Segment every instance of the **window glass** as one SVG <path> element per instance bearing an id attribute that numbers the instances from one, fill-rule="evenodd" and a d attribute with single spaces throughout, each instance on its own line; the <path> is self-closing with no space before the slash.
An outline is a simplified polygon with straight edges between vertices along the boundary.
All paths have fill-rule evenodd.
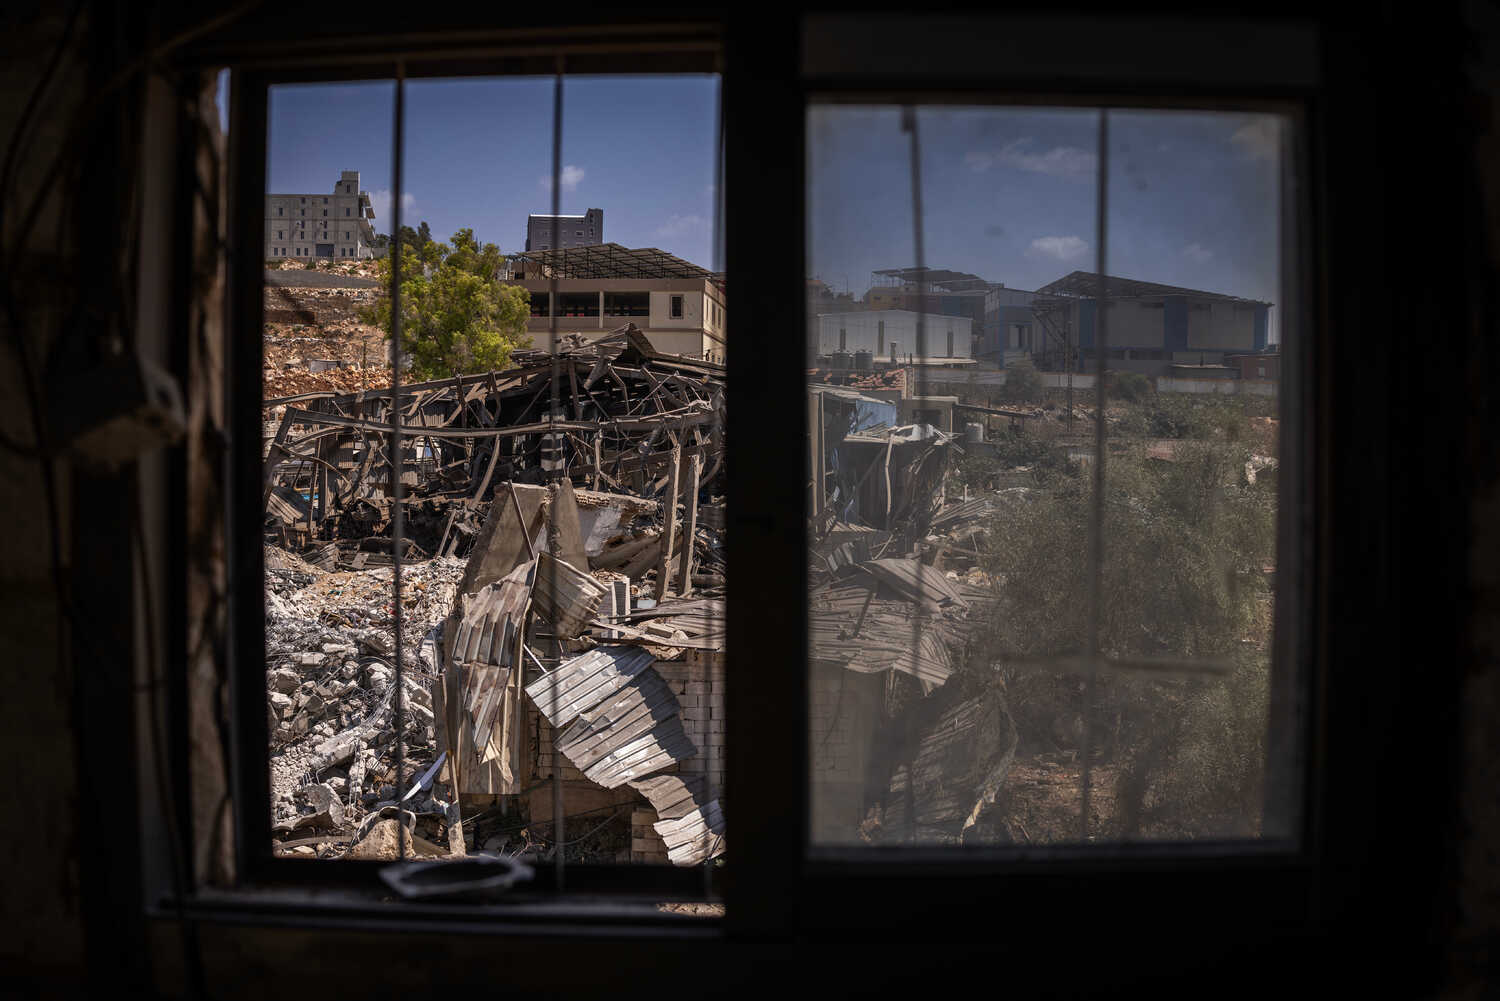
<path id="1" fill-rule="evenodd" d="M 1300 794 L 1290 770 L 1267 764 L 1296 754 L 1302 736 L 1291 713 L 1272 714 L 1273 639 L 1281 414 L 1280 369 L 1282 167 L 1285 121 L 1269 114 L 813 104 L 808 113 L 808 274 L 848 276 L 850 297 L 809 279 L 810 734 L 811 836 L 815 845 L 1006 845 L 1291 838 Z"/>
<path id="2" fill-rule="evenodd" d="M 485 852 L 544 864 L 616 862 L 712 866 L 725 854 L 724 771 L 724 375 L 683 332 L 649 330 L 650 293 L 636 289 L 694 264 L 723 288 L 711 229 L 718 85 L 716 77 L 566 80 L 562 163 L 553 164 L 554 78 L 550 78 L 416 80 L 405 85 L 401 178 L 393 168 L 395 89 L 393 82 L 272 87 L 269 110 L 267 191 L 345 191 L 351 165 L 370 194 L 374 230 L 332 231 L 354 247 L 317 243 L 293 251 L 307 262 L 266 262 L 264 346 L 266 673 L 274 851 L 280 858 L 387 859 L 398 853 L 445 859 Z M 678 259 L 593 261 L 580 273 L 528 273 L 518 256 L 523 216 L 628 196 L 640 214 L 621 213 L 624 238 Z M 664 111 L 691 126 L 689 137 L 665 149 L 647 127 Z M 390 249 L 401 239 L 399 276 Z"/>

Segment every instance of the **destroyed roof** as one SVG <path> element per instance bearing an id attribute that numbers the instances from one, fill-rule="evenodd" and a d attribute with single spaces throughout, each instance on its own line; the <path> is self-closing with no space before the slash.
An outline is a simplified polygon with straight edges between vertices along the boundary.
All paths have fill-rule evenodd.
<path id="1" fill-rule="evenodd" d="M 1105 276 L 1105 297 L 1118 299 L 1163 296 L 1187 296 L 1250 305 L 1273 305 L 1268 302 L 1213 292 L 1185 288 L 1115 276 Z M 1098 295 L 1099 277 L 1097 273 L 1075 271 L 1037 290 L 1037 296 L 1057 296 L 1069 298 L 1094 298 Z"/>
<path id="2" fill-rule="evenodd" d="M 712 280 L 722 291 L 725 286 L 724 274 L 710 271 L 656 248 L 627 248 L 615 242 L 597 245 L 515 253 L 510 256 L 510 262 L 531 263 L 543 268 L 543 274 L 560 279 L 600 279 L 619 278 L 660 279 L 679 278 Z"/>

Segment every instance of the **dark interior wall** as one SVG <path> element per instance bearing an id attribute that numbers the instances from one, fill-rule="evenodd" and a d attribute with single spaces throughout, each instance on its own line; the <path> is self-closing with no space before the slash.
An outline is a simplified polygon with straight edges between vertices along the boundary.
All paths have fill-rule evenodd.
<path id="1" fill-rule="evenodd" d="M 0 577 L 0 637 L 4 638 L 4 698 L 0 700 L 0 759 L 13 763 L 10 800 L 26 818 L 0 834 L 7 891 L 0 896 L 0 925 L 12 930 L 0 938 L 0 965 L 46 982 L 54 977 L 66 984 L 83 969 L 79 855 L 83 849 L 78 822 L 78 777 L 75 757 L 72 664 L 60 656 L 60 609 L 55 588 L 49 540 L 56 534 L 65 546 L 70 526 L 64 506 L 50 510 L 40 463 L 0 447 L 0 511 L 5 512 Z M 11 330 L 19 323 L 28 355 L 36 362 L 45 357 L 52 331 L 67 313 L 70 299 L 66 271 L 78 260 L 73 233 L 57 226 L 56 200 L 41 215 L 22 253 L 3 258 L 8 283 L 24 284 L 31 289 L 24 302 L 6 302 L 16 311 L 1 319 L 7 337 L 0 369 L 0 430 L 19 443 L 34 443 L 30 408 Z M 8 143 L 68 24 L 67 8 L 22 3 L 5 16 L 22 22 L 0 32 L 0 132 Z M 68 111 L 77 106 L 86 85 L 90 58 L 77 25 L 47 99 L 33 118 L 34 150 L 56 150 L 62 141 Z M 19 160 L 16 186 L 5 204 L 3 237 L 7 251 L 21 225 L 19 214 L 47 168 L 40 156 Z M 66 467 L 58 467 L 60 498 L 71 492 Z"/>
<path id="2" fill-rule="evenodd" d="M 1495 381 L 1500 369 L 1500 8 L 1476 1 L 1466 7 L 1466 23 L 1470 32 L 1462 49 L 1463 91 L 1460 97 L 1472 139 L 1465 170 L 1466 238 L 1451 263 L 1455 276 L 1461 271 L 1469 298 L 1469 324 L 1460 337 L 1468 347 L 1470 359 L 1460 393 L 1470 404 L 1461 439 L 1465 465 L 1473 472 L 1466 499 L 1469 505 L 1464 589 L 1468 626 L 1463 644 L 1459 764 L 1450 786 L 1458 817 L 1450 880 L 1443 889 L 1454 921 L 1449 937 L 1450 975 L 1456 982 L 1475 978 L 1487 971 L 1493 989 L 1500 966 L 1500 390 Z"/>
<path id="3" fill-rule="evenodd" d="M 1427 442 L 1410 467 L 1371 474 L 1402 485 L 1396 498 L 1417 512 L 1432 498 L 1468 514 L 1452 523 L 1376 524 L 1374 532 L 1405 533 L 1411 565 L 1429 571 L 1392 579 L 1387 610 L 1392 619 L 1449 608 L 1437 622 L 1460 627 L 1426 635 L 1417 621 L 1399 648 L 1371 640 L 1373 676 L 1383 677 L 1378 658 L 1426 657 L 1432 686 L 1452 686 L 1447 698 L 1418 697 L 1417 704 L 1445 707 L 1454 739 L 1414 747 L 1400 743 L 1407 726 L 1395 720 L 1389 760 L 1402 760 L 1398 777 L 1436 789 L 1441 816 L 1410 815 L 1399 791 L 1383 790 L 1392 882 L 1425 916 L 1426 946 L 1439 949 L 1447 965 L 1421 994 L 1468 997 L 1494 976 L 1500 921 L 1500 508 L 1500 300 L 1500 19 L 1488 4 L 1427 8 L 1438 28 L 1415 34 L 1400 11 L 1377 16 L 1350 37 L 1369 59 L 1365 113 L 1346 136 L 1353 147 L 1384 156 L 1380 183 L 1359 186 L 1378 236 L 1387 274 L 1412 283 L 1359 288 L 1372 302 L 1401 312 L 1402 326 L 1373 317 L 1367 355 L 1386 358 L 1351 374 L 1392 379 L 1391 411 L 1367 416 L 1370 433 L 1414 436 Z M 129 738 L 115 757 L 98 757 L 100 707 L 79 696 L 78 664 L 128 686 L 129 661 L 76 657 L 95 640 L 63 636 L 49 541 L 56 518 L 66 579 L 92 581 L 93 601 L 105 602 L 128 545 L 106 502 L 129 503 L 57 468 L 59 504 L 49 505 L 39 462 L 0 447 L 0 510 L 6 513 L 0 593 L 6 688 L 0 703 L 0 752 L 15 806 L 0 836 L 7 880 L 0 909 L 0 963 L 26 996 L 75 996 L 91 971 L 98 981 L 149 976 L 168 995 L 180 990 L 179 939 L 170 921 L 156 922 L 132 969 L 121 959 L 145 924 L 128 908 L 101 918 L 143 880 L 133 811 L 101 812 L 101 804 L 136 801 L 118 793 L 130 770 Z M 291 989 L 340 995 L 401 981 L 414 991 L 439 983 L 494 984 L 494 976 L 474 958 L 486 954 L 515 989 L 645 987 L 694 997 L 747 985 L 783 985 L 794 963 L 816 960 L 816 985 L 840 994 L 938 979 L 956 983 L 1004 958 L 1002 945 L 912 949 L 895 964 L 888 946 L 720 945 L 712 942 L 552 944 L 507 950 L 458 934 L 392 937 L 389 931 L 337 932 L 215 924 L 201 930 L 208 981 L 217 997 L 261 997 Z M 34 437 L 10 330 L 17 324 L 38 364 L 87 301 L 89 325 L 123 305 L 96 248 L 80 253 L 77 230 L 46 212 L 17 255 L 10 250 L 17 205 L 37 186 L 85 92 L 139 46 L 110 5 L 89 3 L 36 119 L 37 136 L 6 200 L 4 269 L 9 287 L 25 287 L 25 311 L 5 316 L 5 361 L 0 364 L 0 432 L 24 445 Z M 10 136 L 64 29 L 68 8 L 13 6 L 0 34 L 0 135 Z M 1423 306 L 1436 299 L 1459 321 L 1440 331 L 1422 328 Z M 95 172 L 129 176 L 128 154 L 105 144 Z M 73 207 L 96 208 L 117 194 L 69 186 Z M 1438 876 L 1398 851 L 1404 842 L 1439 854 Z M 100 517 L 98 535 L 75 531 L 70 512 Z M 1350 137 L 1361 129 L 1383 133 L 1381 144 Z M 80 774 L 79 757 L 105 762 Z M 1434 247 L 1417 242 L 1424 231 L 1441 240 Z M 1451 567 L 1452 576 L 1434 580 L 1433 567 Z M 1179 990 L 1200 987 L 1183 972 Z"/>

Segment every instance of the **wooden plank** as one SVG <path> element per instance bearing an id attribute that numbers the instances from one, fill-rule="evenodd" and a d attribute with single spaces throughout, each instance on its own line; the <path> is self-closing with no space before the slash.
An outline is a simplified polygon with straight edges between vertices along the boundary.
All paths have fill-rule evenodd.
<path id="1" fill-rule="evenodd" d="M 683 548 L 677 588 L 679 595 L 686 596 L 691 593 L 691 577 L 694 554 L 694 543 L 698 514 L 699 479 L 703 469 L 703 458 L 700 450 L 692 455 L 688 462 L 688 474 L 684 489 L 686 518 L 684 532 Z"/>
<path id="2" fill-rule="evenodd" d="M 677 528 L 677 513 L 676 508 L 681 470 L 680 442 L 674 449 L 675 462 L 671 465 L 669 486 L 664 496 L 665 518 L 665 525 L 662 536 L 661 558 L 655 588 L 655 599 L 659 602 L 665 597 L 671 565 Z M 685 545 L 691 545 L 691 540 L 685 540 Z"/>

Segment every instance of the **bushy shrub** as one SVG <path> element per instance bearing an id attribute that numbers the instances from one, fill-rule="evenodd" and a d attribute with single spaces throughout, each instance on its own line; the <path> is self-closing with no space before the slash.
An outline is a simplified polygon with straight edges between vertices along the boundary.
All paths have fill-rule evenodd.
<path id="1" fill-rule="evenodd" d="M 1112 371 L 1108 373 L 1106 382 L 1108 395 L 1112 398 L 1127 402 L 1138 403 L 1150 396 L 1153 391 L 1152 382 L 1142 373 L 1127 371 Z"/>
<path id="2" fill-rule="evenodd" d="M 1025 402 L 1037 402 L 1042 398 L 1043 388 L 1041 379 L 1033 364 L 1028 360 L 1022 360 L 1006 368 L 1005 397 L 1011 400 Z"/>

